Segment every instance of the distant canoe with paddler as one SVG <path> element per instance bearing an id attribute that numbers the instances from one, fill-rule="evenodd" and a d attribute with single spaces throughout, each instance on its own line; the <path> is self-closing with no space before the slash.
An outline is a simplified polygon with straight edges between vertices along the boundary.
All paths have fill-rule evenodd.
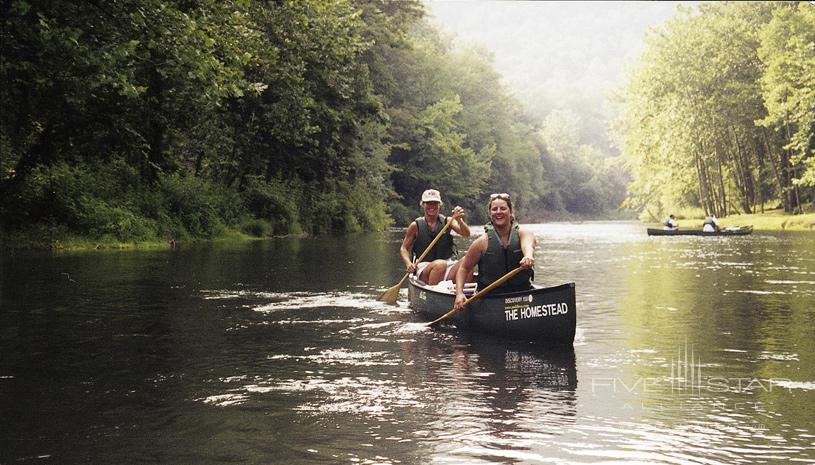
<path id="1" fill-rule="evenodd" d="M 681 229 L 675 230 L 669 230 L 652 228 L 648 228 L 647 231 L 649 236 L 739 236 L 748 235 L 753 232 L 753 225 L 748 226 L 724 228 L 719 231 L 707 232 L 700 230 Z"/>
<path id="2" fill-rule="evenodd" d="M 546 288 L 536 286 L 527 291 L 497 294 L 488 293 L 481 298 L 472 302 L 445 321 L 463 330 L 487 334 L 507 339 L 533 341 L 554 345 L 573 344 L 576 328 L 576 310 L 575 283 L 569 283 Z M 455 299 L 454 291 L 439 285 L 430 287 L 411 275 L 408 284 L 409 305 L 416 314 L 426 321 L 432 321 L 448 312 L 453 306 Z"/>

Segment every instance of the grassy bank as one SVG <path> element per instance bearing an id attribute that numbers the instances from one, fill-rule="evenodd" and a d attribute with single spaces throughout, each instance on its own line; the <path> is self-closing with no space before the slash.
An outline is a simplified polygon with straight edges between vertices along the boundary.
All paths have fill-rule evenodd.
<path id="1" fill-rule="evenodd" d="M 810 212 L 798 215 L 785 214 L 782 210 L 774 210 L 763 213 L 751 214 L 731 215 L 719 219 L 719 222 L 722 227 L 728 227 L 753 225 L 754 230 L 777 231 L 787 230 L 810 231 L 815 231 L 815 212 Z M 703 217 L 683 217 L 683 215 L 677 215 L 679 225 L 681 229 L 701 229 L 704 221 Z"/>
<path id="2" fill-rule="evenodd" d="M 123 242 L 116 240 L 111 234 L 96 239 L 70 233 L 62 227 L 29 227 L 25 232 L 17 232 L 13 234 L 4 234 L 0 230 L 0 247 L 8 249 L 67 250 L 139 249 L 144 250 L 173 248 L 187 243 L 213 241 L 245 241 L 272 237 L 271 228 L 256 229 L 244 227 L 237 229 L 222 227 L 213 236 L 206 238 L 194 238 L 187 235 L 179 239 L 158 239 Z M 774 210 L 759 214 L 733 215 L 719 219 L 722 227 L 753 225 L 754 230 L 775 231 L 791 230 L 796 231 L 815 231 L 815 211 L 799 215 L 786 214 L 781 210 Z M 704 218 L 697 213 L 677 213 L 678 223 L 682 229 L 702 229 Z M 556 217 L 547 217 L 545 221 L 586 221 L 587 218 L 572 217 Z M 627 217 L 613 218 L 619 220 L 631 219 Z"/>
<path id="3" fill-rule="evenodd" d="M 85 237 L 56 228 L 37 227 L 9 234 L 0 234 L 0 247 L 4 249 L 19 250 L 54 250 L 71 251 L 94 250 L 144 250 L 172 248 L 186 244 L 198 242 L 216 241 L 243 241 L 260 239 L 260 237 L 234 229 L 222 228 L 215 236 L 208 238 L 195 238 L 188 236 L 182 239 L 150 239 L 134 241 L 120 241 L 109 235 L 98 238 Z"/>

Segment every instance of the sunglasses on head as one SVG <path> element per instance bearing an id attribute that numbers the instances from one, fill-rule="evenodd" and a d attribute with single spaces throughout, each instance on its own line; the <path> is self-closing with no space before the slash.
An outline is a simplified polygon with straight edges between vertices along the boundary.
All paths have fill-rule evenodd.
<path id="1" fill-rule="evenodd" d="M 506 200 L 510 200 L 510 195 L 506 193 L 495 193 L 490 195 L 490 200 L 499 199 Z"/>

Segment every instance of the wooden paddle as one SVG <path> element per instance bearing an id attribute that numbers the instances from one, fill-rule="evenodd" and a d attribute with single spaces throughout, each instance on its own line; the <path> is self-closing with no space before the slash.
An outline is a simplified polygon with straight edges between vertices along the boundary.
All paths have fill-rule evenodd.
<path id="1" fill-rule="evenodd" d="M 466 300 L 465 299 L 464 306 L 465 306 L 475 300 L 479 299 L 489 292 L 514 276 L 524 269 L 523 267 L 517 267 L 489 285 L 485 288 Z M 428 323 L 428 326 L 433 326 L 442 321 L 448 318 L 458 311 L 455 307 L 436 319 Z"/>
<path id="2" fill-rule="evenodd" d="M 384 292 L 379 296 L 377 300 L 393 304 L 397 301 L 400 288 L 409 275 L 409 273 L 405 273 L 401 280 L 395 285 Z M 413 263 L 420 263 L 438 241 L 446 230 L 452 223 L 453 220 L 452 215 L 443 227 L 421 255 Z"/>

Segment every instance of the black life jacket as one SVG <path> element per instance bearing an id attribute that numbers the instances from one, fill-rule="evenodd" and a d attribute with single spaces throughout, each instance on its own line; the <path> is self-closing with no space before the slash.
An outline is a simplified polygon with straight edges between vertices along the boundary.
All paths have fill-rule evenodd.
<path id="1" fill-rule="evenodd" d="M 523 256 L 519 234 L 519 225 L 513 221 L 510 231 L 510 235 L 507 248 L 503 247 L 501 240 L 491 223 L 484 227 L 488 238 L 488 246 L 485 253 L 478 262 L 478 289 L 483 289 L 509 272 L 518 267 Z M 497 293 L 506 292 L 511 292 L 530 289 L 534 274 L 532 269 L 522 271 L 492 291 Z"/>
<path id="2" fill-rule="evenodd" d="M 417 226 L 417 236 L 413 243 L 411 252 L 413 261 L 419 257 L 427 248 L 435 238 L 441 228 L 446 224 L 447 218 L 441 215 L 439 215 L 435 230 L 431 231 L 423 216 L 415 219 Z M 429 262 L 438 259 L 449 259 L 456 253 L 456 249 L 451 232 L 451 228 L 448 228 L 429 252 L 422 261 Z"/>

